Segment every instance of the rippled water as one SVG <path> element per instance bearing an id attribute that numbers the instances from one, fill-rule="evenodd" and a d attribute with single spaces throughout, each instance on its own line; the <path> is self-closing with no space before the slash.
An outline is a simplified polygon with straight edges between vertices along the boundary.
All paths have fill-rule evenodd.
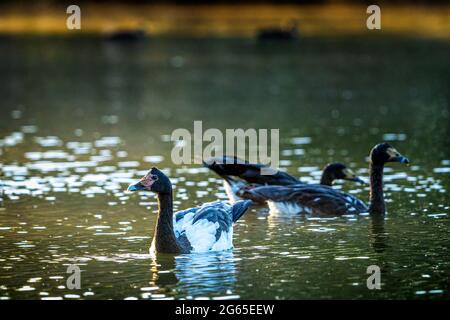
<path id="1" fill-rule="evenodd" d="M 0 222 L 0 299 L 31 299 L 126 299 L 212 298 L 217 299 L 255 298 L 280 299 L 315 298 L 447 298 L 450 279 L 449 178 L 450 167 L 448 113 L 449 44 L 445 42 L 381 38 L 349 39 L 305 39 L 299 44 L 259 44 L 246 40 L 159 40 L 125 45 L 113 44 L 93 39 L 29 39 L 4 39 L 0 44 L 0 97 L 0 165 L 1 183 Z M 170 160 L 171 143 L 167 139 L 174 129 L 182 127 L 192 130 L 193 120 L 203 120 L 203 128 L 280 128 L 282 168 L 308 182 L 318 182 L 322 166 L 330 161 L 343 161 L 367 181 L 367 153 L 379 141 L 389 141 L 413 162 L 410 167 L 393 164 L 385 168 L 385 191 L 389 213 L 385 219 L 353 216 L 325 219 L 273 216 L 264 208 L 253 208 L 236 224 L 233 252 L 149 257 L 148 250 L 154 230 L 156 203 L 152 193 L 129 194 L 124 192 L 127 185 L 139 178 L 153 165 L 163 168 L 174 184 L 175 207 L 180 209 L 216 199 L 226 199 L 221 179 L 197 165 L 176 167 Z M 380 265 L 382 272 L 382 290 L 367 290 L 368 265 Z M 81 290 L 66 288 L 67 268 L 71 263 L 81 267 Z M 336 186 L 367 200 L 368 186 L 340 183 Z"/>

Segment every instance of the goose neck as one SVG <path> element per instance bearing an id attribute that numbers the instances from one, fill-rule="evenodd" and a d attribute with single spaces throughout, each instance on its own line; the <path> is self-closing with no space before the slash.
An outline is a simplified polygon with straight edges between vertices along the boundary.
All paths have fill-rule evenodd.
<path id="1" fill-rule="evenodd" d="M 180 251 L 177 243 L 173 228 L 173 202 L 171 193 L 159 193 L 157 199 L 158 197 L 158 215 L 156 228 L 155 233 L 155 247 L 158 252 L 175 253 Z"/>
<path id="2" fill-rule="evenodd" d="M 331 174 L 326 170 L 324 170 L 321 177 L 320 184 L 323 185 L 332 186 L 333 180 L 333 178 Z"/>
<path id="3" fill-rule="evenodd" d="M 383 172 L 384 164 L 377 164 L 371 163 L 369 167 L 370 175 L 370 201 L 369 212 L 372 214 L 385 214 L 385 205 L 383 191 Z"/>

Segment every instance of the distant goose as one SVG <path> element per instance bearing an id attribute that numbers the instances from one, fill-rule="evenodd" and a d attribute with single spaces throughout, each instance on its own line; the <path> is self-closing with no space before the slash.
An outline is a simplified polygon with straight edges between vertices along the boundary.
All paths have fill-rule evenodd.
<path id="1" fill-rule="evenodd" d="M 224 188 L 231 202 L 241 199 L 238 194 L 245 196 L 244 190 L 248 190 L 257 187 L 267 185 L 277 185 L 282 186 L 303 184 L 299 179 L 281 171 L 277 171 L 275 175 L 261 175 L 261 168 L 267 168 L 267 166 L 260 164 L 253 164 L 235 157 L 224 156 L 224 157 L 209 158 L 203 162 L 204 166 L 213 171 L 224 179 Z M 364 183 L 351 169 L 340 163 L 330 163 L 324 167 L 321 178 L 320 184 L 331 186 L 335 180 L 346 180 Z M 243 180 L 235 179 L 231 177 L 237 177 Z M 263 203 L 266 201 L 257 201 Z"/>
<path id="2" fill-rule="evenodd" d="M 290 26 L 290 27 L 285 28 L 279 27 L 268 28 L 259 30 L 257 34 L 257 39 L 260 40 L 297 40 L 299 37 L 298 25 L 297 22 L 292 22 Z"/>
<path id="3" fill-rule="evenodd" d="M 368 206 L 363 202 L 357 198 L 349 194 L 334 189 L 328 186 L 318 185 L 267 186 L 264 186 L 241 191 L 241 196 L 258 202 L 266 199 L 272 212 L 277 212 L 291 214 L 303 213 L 320 216 L 327 215 L 335 215 L 358 214 L 368 212 L 372 214 L 385 214 L 385 205 L 383 191 L 383 170 L 385 163 L 392 162 L 397 162 L 408 164 L 409 160 L 387 143 L 382 143 L 377 145 L 371 150 L 369 170 L 370 172 L 370 203 Z"/>
<path id="4" fill-rule="evenodd" d="M 127 41 L 135 41 L 144 39 L 148 36 L 147 35 L 144 29 L 134 29 L 130 30 L 118 30 L 113 32 L 108 36 L 108 40 L 111 41 L 123 42 Z"/>
<path id="5" fill-rule="evenodd" d="M 128 187 L 129 191 L 147 190 L 157 193 L 158 203 L 158 212 L 156 228 L 150 251 L 152 253 L 182 253 L 216 251 L 227 250 L 232 248 L 233 225 L 246 211 L 251 204 L 250 200 L 239 201 L 233 205 L 220 201 L 206 203 L 200 206 L 173 213 L 172 186 L 168 177 L 162 172 L 156 168 L 152 168 L 140 181 L 135 184 Z"/>

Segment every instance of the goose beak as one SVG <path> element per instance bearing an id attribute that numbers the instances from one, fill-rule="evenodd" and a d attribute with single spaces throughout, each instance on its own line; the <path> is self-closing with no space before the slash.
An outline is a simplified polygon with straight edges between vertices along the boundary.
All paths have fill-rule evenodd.
<path id="1" fill-rule="evenodd" d="M 144 187 L 141 182 L 138 182 L 138 183 L 130 185 L 127 189 L 127 191 L 134 191 L 145 190 Z"/>
<path id="2" fill-rule="evenodd" d="M 356 182 L 363 184 L 366 184 L 366 182 L 357 176 L 351 169 L 347 168 L 343 171 L 345 178 L 344 176 L 344 180 L 346 180 Z"/>
<path id="3" fill-rule="evenodd" d="M 410 163 L 409 159 L 405 157 L 396 150 L 395 148 L 391 147 L 386 151 L 389 156 L 388 162 L 397 162 L 408 165 Z"/>
<path id="4" fill-rule="evenodd" d="M 354 178 L 350 180 L 356 182 L 357 182 L 361 184 L 367 184 L 365 181 L 358 177 L 354 177 Z"/>
<path id="5" fill-rule="evenodd" d="M 403 164 L 407 164 L 407 166 L 410 162 L 409 159 L 401 155 L 399 155 L 394 157 L 390 160 L 393 162 L 398 162 Z"/>

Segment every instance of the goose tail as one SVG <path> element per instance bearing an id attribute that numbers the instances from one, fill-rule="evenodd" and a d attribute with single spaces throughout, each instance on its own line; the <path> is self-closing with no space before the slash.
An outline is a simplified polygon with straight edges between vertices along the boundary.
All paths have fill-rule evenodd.
<path id="1" fill-rule="evenodd" d="M 212 157 L 202 161 L 203 166 L 213 171 L 217 174 L 222 177 L 227 176 L 240 176 L 245 170 L 253 166 L 246 161 L 236 157 L 224 156 L 222 157 Z"/>
<path id="2" fill-rule="evenodd" d="M 242 200 L 237 202 L 233 205 L 232 210 L 233 222 L 236 222 L 248 209 L 253 203 L 251 200 Z"/>

